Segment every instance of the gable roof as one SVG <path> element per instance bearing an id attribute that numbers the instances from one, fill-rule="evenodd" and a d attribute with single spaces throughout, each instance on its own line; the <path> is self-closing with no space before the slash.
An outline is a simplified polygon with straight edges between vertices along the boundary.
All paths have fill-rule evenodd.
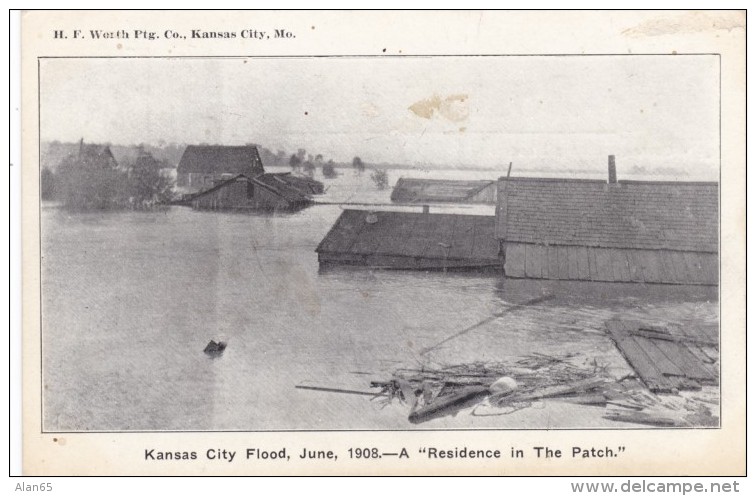
<path id="1" fill-rule="evenodd" d="M 185 150 L 177 168 L 177 173 L 232 174 L 244 174 L 251 177 L 263 173 L 264 169 L 257 148 L 253 146 L 230 146 L 208 145 L 188 145 Z"/>
<path id="2" fill-rule="evenodd" d="M 346 253 L 360 255 L 387 255 L 413 257 L 431 259 L 472 260 L 498 262 L 498 243 L 494 235 L 494 216 L 442 214 L 386 211 L 373 212 L 362 210 L 344 210 L 334 225 L 315 250 L 320 253 Z"/>
<path id="3" fill-rule="evenodd" d="M 283 198 L 290 203 L 299 203 L 309 201 L 309 197 L 297 189 L 282 181 L 278 178 L 279 174 L 267 173 L 256 177 L 250 178 L 242 174 L 240 174 L 226 180 L 219 182 L 212 187 L 196 194 L 192 195 L 192 199 L 200 198 L 216 191 L 234 182 L 239 181 L 255 184 Z"/>
<path id="4" fill-rule="evenodd" d="M 623 181 L 610 185 L 604 181 L 537 178 L 500 178 L 499 183 L 496 236 L 511 242 L 637 249 L 663 249 L 687 251 L 718 252 L 718 183 Z"/>
<path id="5" fill-rule="evenodd" d="M 416 202 L 463 202 L 470 199 L 476 194 L 487 187 L 492 185 L 495 181 L 487 180 L 475 180 L 471 181 L 407 178 L 399 178 L 390 196 L 392 201 L 409 203 Z"/>

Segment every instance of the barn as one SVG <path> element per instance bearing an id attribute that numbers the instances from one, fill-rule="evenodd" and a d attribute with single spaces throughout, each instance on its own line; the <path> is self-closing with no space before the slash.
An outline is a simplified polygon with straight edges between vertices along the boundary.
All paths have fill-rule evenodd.
<path id="1" fill-rule="evenodd" d="M 194 193 L 211 188 L 221 181 L 225 181 L 241 174 L 249 178 L 255 177 L 264 173 L 263 165 L 256 146 L 188 145 L 184 151 L 177 168 L 177 186 L 183 193 Z"/>
<path id="2" fill-rule="evenodd" d="M 709 182 L 617 181 L 613 157 L 609 156 L 609 181 L 593 180 L 538 178 L 501 178 L 498 183 L 498 196 L 496 234 L 504 260 L 504 274 L 511 278 L 548 279 L 671 284 L 718 285 L 718 184 Z"/>
<path id="3" fill-rule="evenodd" d="M 275 174 L 267 173 L 251 178 L 241 174 L 216 184 L 211 188 L 193 196 L 191 200 L 192 207 L 196 209 L 223 210 L 295 210 L 307 206 L 310 202 L 310 188 L 307 182 L 302 182 L 289 174 Z"/>
<path id="4" fill-rule="evenodd" d="M 495 180 L 446 180 L 434 179 L 400 178 L 392 191 L 391 200 L 398 203 L 457 203 L 496 204 L 497 185 Z"/>

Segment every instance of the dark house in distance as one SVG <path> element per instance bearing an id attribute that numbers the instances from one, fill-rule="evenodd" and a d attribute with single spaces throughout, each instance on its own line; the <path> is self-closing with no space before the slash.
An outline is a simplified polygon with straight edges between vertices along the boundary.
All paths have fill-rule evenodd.
<path id="1" fill-rule="evenodd" d="M 251 146 L 188 145 L 185 150 L 177 167 L 177 187 L 186 193 L 192 193 L 208 189 L 221 182 L 242 174 L 250 178 L 255 177 L 264 173 L 263 165 L 256 147 Z"/>
<path id="2" fill-rule="evenodd" d="M 493 216 L 439 214 L 382 211 L 374 212 L 359 210 L 344 210 L 332 228 L 316 249 L 320 263 L 324 265 L 333 264 L 355 265 L 391 269 L 465 269 L 500 268 L 500 260 L 498 256 L 498 244 L 494 236 L 495 220 Z"/>
<path id="3" fill-rule="evenodd" d="M 486 180 L 477 180 L 473 181 L 400 178 L 397 182 L 391 194 L 391 201 L 399 203 L 472 203 L 495 204 L 497 191 L 496 181 Z"/>
<path id="4" fill-rule="evenodd" d="M 307 206 L 311 201 L 310 195 L 322 193 L 322 186 L 319 182 L 294 176 L 288 173 L 277 174 L 267 173 L 252 177 L 241 174 L 221 182 L 209 189 L 192 196 L 191 201 L 192 207 L 196 209 L 227 210 L 231 209 L 242 210 L 295 210 Z"/>
<path id="5" fill-rule="evenodd" d="M 507 277 L 518 278 L 709 285 L 718 285 L 718 183 L 696 182 L 616 181 L 614 157 L 610 156 L 609 181 L 593 180 L 523 178 L 502 178 L 499 182 L 496 235 L 504 258 L 504 269 Z"/>
<path id="6" fill-rule="evenodd" d="M 110 146 L 97 144 L 85 144 L 82 138 L 79 143 L 77 158 L 79 161 L 86 160 L 94 164 L 98 164 L 105 168 L 118 168 L 118 164 L 111 150 Z"/>

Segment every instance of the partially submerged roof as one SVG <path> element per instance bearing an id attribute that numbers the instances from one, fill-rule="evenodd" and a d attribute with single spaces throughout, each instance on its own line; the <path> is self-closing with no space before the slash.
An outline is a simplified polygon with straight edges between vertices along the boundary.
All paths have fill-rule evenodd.
<path id="1" fill-rule="evenodd" d="M 178 173 L 230 174 L 244 174 L 251 177 L 265 172 L 256 146 L 230 146 L 208 145 L 188 145 L 185 150 L 177 168 Z"/>
<path id="2" fill-rule="evenodd" d="M 501 178 L 499 184 L 496 236 L 509 242 L 633 249 L 662 249 L 716 253 L 718 249 L 718 184 L 709 182 L 676 182 L 622 181 L 612 184 L 597 180 L 586 180 L 531 178 Z"/>
<path id="3" fill-rule="evenodd" d="M 266 173 L 250 179 L 253 183 L 265 188 L 274 193 L 282 197 L 291 203 L 296 203 L 305 201 L 309 201 L 309 192 L 304 191 L 291 181 L 291 176 L 285 173 L 281 174 Z"/>
<path id="4" fill-rule="evenodd" d="M 488 187 L 495 187 L 494 181 L 488 180 L 463 181 L 430 179 L 400 178 L 392 191 L 391 200 L 395 202 L 410 203 L 435 202 L 461 202 L 470 201 L 478 193 Z"/>
<path id="5" fill-rule="evenodd" d="M 332 228 L 316 249 L 320 253 L 340 253 L 362 255 L 392 255 L 408 257 L 456 260 L 498 261 L 498 243 L 494 237 L 494 216 L 439 214 L 381 211 L 375 212 L 360 210 L 344 210 Z"/>
<path id="6" fill-rule="evenodd" d="M 292 174 L 288 172 L 283 173 L 267 174 L 265 175 L 273 175 L 280 181 L 284 182 L 290 186 L 294 187 L 304 193 L 309 194 L 322 194 L 324 191 L 323 183 L 320 182 L 311 178 Z"/>
<path id="7" fill-rule="evenodd" d="M 267 173 L 251 178 L 241 174 L 220 182 L 208 189 L 192 196 L 192 200 L 205 196 L 225 187 L 234 182 L 240 181 L 254 184 L 267 190 L 283 198 L 290 203 L 300 203 L 309 201 L 309 196 L 295 187 L 286 182 L 284 178 L 285 174 L 279 174 Z"/>

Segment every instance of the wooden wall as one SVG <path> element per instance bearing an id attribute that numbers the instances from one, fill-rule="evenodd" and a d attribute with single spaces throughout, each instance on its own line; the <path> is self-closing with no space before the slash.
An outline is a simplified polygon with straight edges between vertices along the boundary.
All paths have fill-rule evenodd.
<path id="1" fill-rule="evenodd" d="M 519 278 L 576 280 L 612 282 L 638 282 L 676 284 L 718 285 L 718 254 L 710 253 L 658 250 L 612 249 L 575 246 L 551 246 L 517 243 L 506 245 L 505 270 L 506 277 Z"/>

